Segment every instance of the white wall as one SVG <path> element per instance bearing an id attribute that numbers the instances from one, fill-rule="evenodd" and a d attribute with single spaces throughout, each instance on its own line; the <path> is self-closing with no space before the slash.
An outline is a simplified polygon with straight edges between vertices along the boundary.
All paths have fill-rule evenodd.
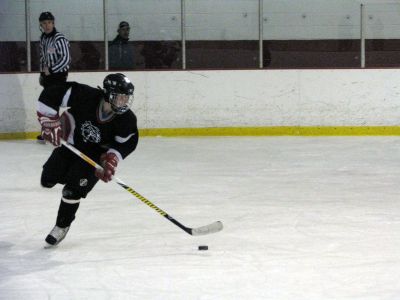
<path id="1" fill-rule="evenodd" d="M 214 71 L 134 72 L 126 73 L 135 84 L 135 99 L 133 109 L 137 114 L 140 128 L 177 128 L 267 126 L 390 126 L 400 125 L 400 70 L 268 70 L 236 71 Z M 41 90 L 37 82 L 38 74 L 0 74 L 0 132 L 27 132 L 38 131 L 35 111 L 37 98 Z M 106 73 L 70 73 L 70 79 L 94 86 L 100 85 Z"/>
<path id="2" fill-rule="evenodd" d="M 367 38 L 400 38 L 400 0 L 381 1 L 363 0 L 263 0 L 264 12 L 264 38 L 281 40 L 290 39 L 356 39 L 360 37 L 360 3 L 366 3 L 366 14 Z M 258 40 L 258 0 L 186 0 L 186 32 L 188 40 Z M 179 40 L 181 36 L 180 0 L 108 0 L 109 23 L 108 28 L 108 41 L 115 37 L 118 23 L 123 20 L 128 21 L 132 27 L 131 40 Z M 71 41 L 78 40 L 103 41 L 103 0 L 71 0 L 67 1 L 51 0 L 30 0 L 30 9 L 31 39 L 34 41 L 39 39 L 38 17 L 40 12 L 49 10 L 53 12 L 56 18 L 56 25 Z M 25 33 L 24 0 L 0 0 L 0 41 L 25 41 Z"/>

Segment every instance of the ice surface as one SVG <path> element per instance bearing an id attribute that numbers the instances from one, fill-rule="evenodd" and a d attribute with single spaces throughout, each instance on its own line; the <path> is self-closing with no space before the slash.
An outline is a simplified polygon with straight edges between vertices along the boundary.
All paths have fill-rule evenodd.
<path id="1" fill-rule="evenodd" d="M 56 248 L 49 250 L 43 249 L 44 239 L 54 224 L 61 193 L 61 185 L 49 190 L 39 187 L 41 167 L 50 153 L 52 147 L 37 144 L 33 141 L 0 141 L 0 299 L 217 299 L 319 299 L 400 299 L 400 137 L 227 137 L 223 138 L 142 138 L 136 151 L 122 163 L 117 176 L 186 226 L 197 227 L 219 220 L 224 223 L 224 231 L 212 235 L 193 237 L 172 224 L 116 184 L 99 183 L 88 197 L 82 201 L 77 217 L 64 241 Z M 198 245 L 209 245 L 209 251 L 197 251 Z"/>

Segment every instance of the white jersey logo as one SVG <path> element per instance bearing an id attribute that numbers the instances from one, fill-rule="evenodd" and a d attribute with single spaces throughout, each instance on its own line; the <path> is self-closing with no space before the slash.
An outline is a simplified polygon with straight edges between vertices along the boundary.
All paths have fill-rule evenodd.
<path id="1" fill-rule="evenodd" d="M 84 142 L 89 142 L 87 141 L 94 143 L 99 143 L 101 139 L 100 132 L 99 128 L 95 126 L 90 122 L 92 121 L 87 121 L 81 125 L 81 133 L 83 137 Z"/>

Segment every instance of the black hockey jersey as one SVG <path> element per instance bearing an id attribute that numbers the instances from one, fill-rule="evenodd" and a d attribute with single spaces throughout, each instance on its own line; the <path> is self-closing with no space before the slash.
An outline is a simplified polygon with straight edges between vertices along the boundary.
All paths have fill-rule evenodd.
<path id="1" fill-rule="evenodd" d="M 60 107 L 68 107 L 68 110 L 64 112 L 66 123 L 64 127 L 70 127 L 70 132 L 66 139 L 70 143 L 87 155 L 97 157 L 104 152 L 114 152 L 118 157 L 121 160 L 134 151 L 137 145 L 139 137 L 137 126 L 137 119 L 134 113 L 130 110 L 121 115 L 115 114 L 109 119 L 102 118 L 102 100 L 104 96 L 102 90 L 74 82 L 68 82 L 64 85 L 54 86 L 44 89 L 39 97 L 38 110 L 42 115 L 53 116 L 59 112 Z"/>

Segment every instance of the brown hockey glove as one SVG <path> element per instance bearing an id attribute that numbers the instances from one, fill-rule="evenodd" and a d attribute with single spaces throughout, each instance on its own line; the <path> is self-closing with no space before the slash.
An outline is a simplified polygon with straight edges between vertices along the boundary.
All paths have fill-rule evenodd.
<path id="1" fill-rule="evenodd" d="M 62 136 L 62 132 L 61 123 L 58 115 L 51 117 L 50 117 L 43 115 L 39 112 L 37 112 L 39 122 L 41 125 L 41 134 L 44 140 L 46 140 L 53 144 L 54 146 L 58 147 L 61 145 L 60 140 Z"/>
<path id="2" fill-rule="evenodd" d="M 100 179 L 105 182 L 108 182 L 112 180 L 113 175 L 114 175 L 119 161 L 117 156 L 113 153 L 103 153 L 100 158 L 100 163 L 103 168 L 103 170 L 97 169 L 95 171 L 95 175 Z"/>

